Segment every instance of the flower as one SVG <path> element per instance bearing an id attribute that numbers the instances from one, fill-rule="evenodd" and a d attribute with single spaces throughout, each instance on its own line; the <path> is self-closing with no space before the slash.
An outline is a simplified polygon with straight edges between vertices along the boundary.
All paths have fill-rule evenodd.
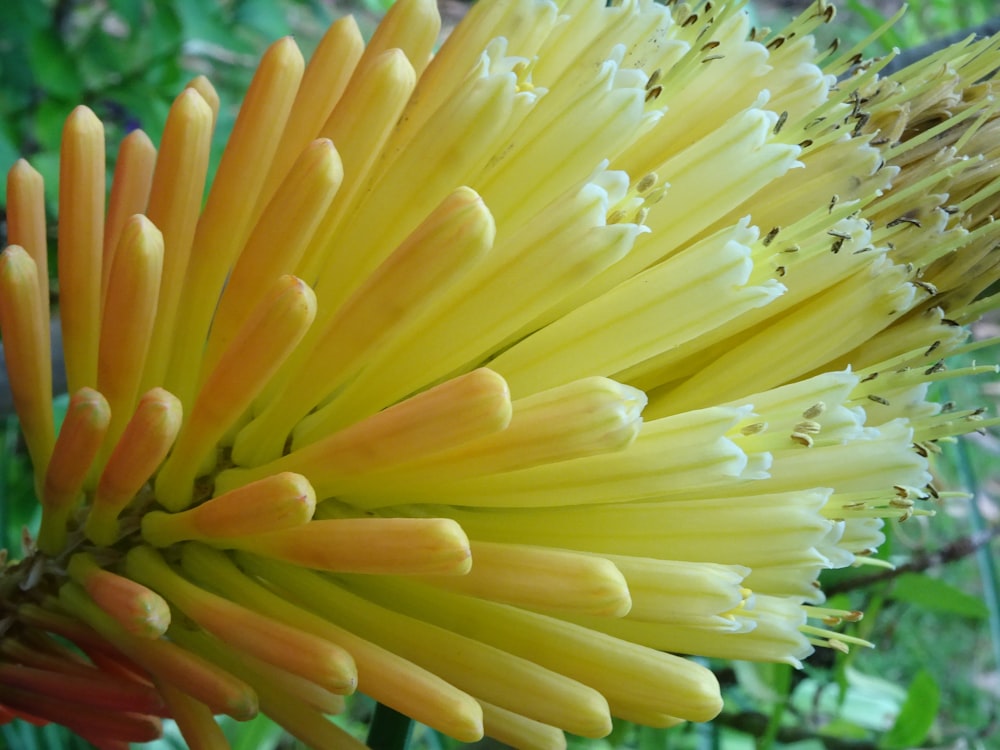
<path id="1" fill-rule="evenodd" d="M 823 608 L 819 571 L 861 562 L 881 540 L 881 520 L 929 513 L 933 441 L 995 423 L 974 410 L 945 410 L 927 397 L 929 382 L 997 370 L 986 366 L 944 369 L 942 357 L 975 349 L 963 327 L 998 302 L 985 291 L 1000 275 L 996 223 L 1000 120 L 993 100 L 1000 41 L 964 42 L 888 78 L 855 51 L 817 50 L 809 33 L 835 13 L 821 0 L 780 34 L 751 30 L 741 2 L 667 7 L 643 0 L 483 0 L 432 57 L 439 26 L 434 2 L 400 0 L 366 46 L 349 17 L 332 26 L 307 67 L 291 38 L 274 43 L 261 62 L 204 205 L 202 197 L 218 97 L 198 78 L 174 102 L 158 152 L 141 132 L 124 140 L 106 208 L 103 126 L 86 107 L 73 111 L 64 128 L 60 177 L 59 276 L 70 406 L 58 436 L 53 428 L 41 177 L 23 160 L 10 171 L 10 245 L 0 257 L 0 319 L 14 393 L 44 510 L 37 540 L 2 572 L 0 717 L 60 722 L 104 748 L 155 737 L 161 717 L 174 717 L 192 747 L 222 742 L 213 714 L 247 718 L 262 710 L 312 747 L 355 746 L 328 718 L 355 688 L 462 741 L 488 734 L 523 748 L 559 748 L 565 731 L 595 738 L 609 733 L 613 716 L 654 726 L 712 719 L 722 707 L 716 678 L 686 655 L 799 663 L 817 644 L 842 649 L 854 640 L 831 629 L 861 614 Z"/>

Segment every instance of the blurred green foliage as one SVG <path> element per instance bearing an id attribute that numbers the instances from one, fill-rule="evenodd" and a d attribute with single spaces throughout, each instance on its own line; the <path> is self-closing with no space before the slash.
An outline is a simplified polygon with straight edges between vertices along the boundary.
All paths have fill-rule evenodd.
<path id="1" fill-rule="evenodd" d="M 959 2 L 952 0 L 908 0 L 907 11 L 903 17 L 876 42 L 878 54 L 891 52 L 893 48 L 908 49 L 949 34 L 982 24 L 996 16 L 999 9 L 995 0 L 963 0 Z M 871 28 L 878 28 L 884 21 L 885 17 L 866 0 L 847 0 L 846 7 L 850 12 L 856 14 Z"/>

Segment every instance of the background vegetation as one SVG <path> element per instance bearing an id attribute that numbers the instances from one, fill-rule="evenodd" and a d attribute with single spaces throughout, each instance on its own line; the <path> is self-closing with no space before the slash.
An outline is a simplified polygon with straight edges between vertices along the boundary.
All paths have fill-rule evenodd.
<path id="1" fill-rule="evenodd" d="M 948 499 L 931 522 L 919 517 L 892 527 L 880 557 L 895 564 L 895 571 L 870 567 L 836 572 L 824 582 L 836 606 L 869 613 L 853 633 L 879 643 L 876 652 L 818 652 L 800 672 L 782 666 L 714 663 L 724 687 L 728 708 L 714 724 L 660 731 L 620 723 L 611 737 L 600 741 L 570 740 L 576 750 L 739 750 L 783 747 L 801 750 L 902 750 L 915 747 L 984 750 L 1000 746 L 1000 611 L 996 564 L 1000 526 L 1000 437 L 984 433 L 947 446 L 938 467 L 941 486 L 967 489 L 971 496 Z M 19 155 L 26 155 L 45 178 L 50 217 L 55 217 L 60 132 L 65 115 L 78 103 L 89 104 L 106 123 L 111 147 L 128 131 L 140 126 L 157 142 L 171 101 L 187 80 L 202 72 L 211 78 L 223 100 L 216 145 L 225 140 L 259 54 L 274 38 L 293 32 L 307 55 L 328 23 L 347 11 L 361 15 L 362 28 L 371 28 L 389 0 L 354 0 L 349 6 L 323 0 L 4 0 L 0 4 L 0 169 L 6 170 Z M 15 417 L 0 414 L 0 546 L 19 555 L 21 530 L 36 528 L 39 520 Z M 881 54 L 894 45 L 905 49 L 989 19 L 997 11 L 995 0 L 912 0 L 910 12 L 872 53 Z M 0 746 L 18 750 L 85 748 L 89 745 L 59 728 L 16 723 L 0 727 Z M 226 729 L 236 750 L 292 749 L 298 745 L 265 717 L 245 724 L 226 723 Z M 847 0 L 848 11 L 836 26 L 846 43 L 860 40 L 894 8 L 860 0 Z M 759 24 L 780 27 L 805 1 L 758 0 L 751 6 Z M 940 398 L 997 405 L 1000 386 L 994 382 L 962 383 Z M 359 696 L 339 721 L 363 738 L 373 709 L 371 702 Z M 409 742 L 413 750 L 455 750 L 458 744 L 418 725 Z M 464 5 L 455 0 L 443 6 L 446 27 L 462 14 Z M 170 726 L 155 750 L 185 747 Z M 977 328 L 977 336 L 998 336 L 1000 326 L 986 321 Z M 0 183 L 0 211 L 6 202 L 5 187 Z M 996 347 L 984 356 L 1000 361 Z"/>

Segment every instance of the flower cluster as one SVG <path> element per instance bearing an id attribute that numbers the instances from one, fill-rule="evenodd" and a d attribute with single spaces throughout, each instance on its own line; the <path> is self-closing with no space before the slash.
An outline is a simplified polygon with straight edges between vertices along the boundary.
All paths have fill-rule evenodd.
<path id="1" fill-rule="evenodd" d="M 356 689 L 461 741 L 490 735 L 522 748 L 560 748 L 564 731 L 600 738 L 616 717 L 657 727 L 714 718 L 722 704 L 714 674 L 685 655 L 798 663 L 816 646 L 849 647 L 836 625 L 861 615 L 822 607 L 821 570 L 863 562 L 882 539 L 882 520 L 929 512 L 934 441 L 996 422 L 927 399 L 931 382 L 995 369 L 946 369 L 942 357 L 973 351 L 965 325 L 999 302 L 985 291 L 1000 275 L 1000 120 L 997 105 L 1000 40 L 966 41 L 889 77 L 855 50 L 817 49 L 810 32 L 835 14 L 822 0 L 780 33 L 751 29 L 742 1 L 662 5 L 646 0 L 482 0 L 433 56 L 440 25 L 433 0 L 399 0 L 366 46 L 350 17 L 333 24 L 307 66 L 293 39 L 278 40 L 262 59 L 205 202 L 203 196 L 218 96 L 200 77 L 174 101 L 158 151 L 140 130 L 123 140 L 106 206 L 104 129 L 90 109 L 76 108 L 64 125 L 59 192 L 58 273 L 70 407 L 57 435 L 53 423 L 44 204 L 41 176 L 22 160 L 9 171 L 9 245 L 0 258 L 0 321 L 12 386 L 43 510 L 40 532 L 0 573 L 0 717 L 61 723 L 105 749 L 156 737 L 161 716 L 175 718 L 192 748 L 224 745 L 214 714 L 246 719 L 262 710 L 312 747 L 359 747 L 327 718 Z"/>

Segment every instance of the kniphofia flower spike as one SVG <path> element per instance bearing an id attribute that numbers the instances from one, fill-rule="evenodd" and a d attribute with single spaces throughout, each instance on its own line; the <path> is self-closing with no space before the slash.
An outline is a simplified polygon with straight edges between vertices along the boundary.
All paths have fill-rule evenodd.
<path id="1" fill-rule="evenodd" d="M 799 663 L 817 646 L 848 647 L 834 624 L 860 615 L 823 608 L 820 571 L 863 562 L 882 539 L 881 523 L 931 511 L 930 456 L 937 440 L 996 423 L 971 407 L 947 410 L 927 398 L 930 382 L 996 371 L 991 367 L 944 368 L 943 357 L 974 351 L 965 326 L 998 303 L 987 291 L 999 276 L 1000 130 L 996 103 L 1000 40 L 966 41 L 889 77 L 855 51 L 817 50 L 809 32 L 834 16 L 822 0 L 778 34 L 750 29 L 741 1 L 659 5 L 647 0 L 482 0 L 434 54 L 440 23 L 431 0 L 400 0 L 366 46 L 350 17 L 333 25 L 307 66 L 292 39 L 278 40 L 262 59 L 211 187 L 204 184 L 218 97 L 198 78 L 175 100 L 158 150 L 139 132 L 123 142 L 107 208 L 103 126 L 86 107 L 66 120 L 60 177 L 59 284 L 71 407 L 59 434 L 53 429 L 44 210 L 40 176 L 23 160 L 9 172 L 9 245 L 0 258 L 0 320 L 13 389 L 43 509 L 40 534 L 0 577 L 0 717 L 61 723 L 106 749 L 156 737 L 162 716 L 175 718 L 192 748 L 224 745 L 214 714 L 246 719 L 263 710 L 313 748 L 360 746 L 327 719 L 355 689 L 462 741 L 488 734 L 521 748 L 559 748 L 565 731 L 600 738 L 616 717 L 659 727 L 714 718 L 722 704 L 715 676 L 686 655 Z"/>

